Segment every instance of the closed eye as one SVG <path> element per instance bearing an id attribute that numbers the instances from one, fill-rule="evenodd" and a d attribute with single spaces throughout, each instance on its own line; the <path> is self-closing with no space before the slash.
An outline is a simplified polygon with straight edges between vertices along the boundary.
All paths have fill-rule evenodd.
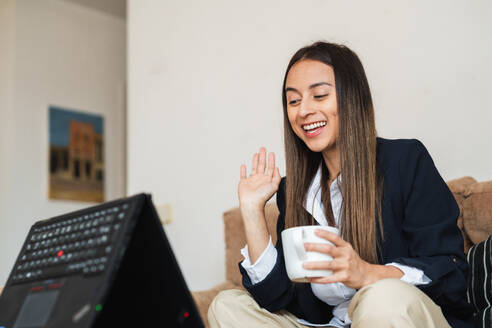
<path id="1" fill-rule="evenodd" d="M 297 104 L 300 100 L 298 99 L 290 101 L 289 100 L 289 105 L 293 105 Z"/>
<path id="2" fill-rule="evenodd" d="M 318 95 L 314 96 L 314 98 L 319 99 L 321 99 L 329 95 L 327 94 L 323 94 L 325 95 Z"/>

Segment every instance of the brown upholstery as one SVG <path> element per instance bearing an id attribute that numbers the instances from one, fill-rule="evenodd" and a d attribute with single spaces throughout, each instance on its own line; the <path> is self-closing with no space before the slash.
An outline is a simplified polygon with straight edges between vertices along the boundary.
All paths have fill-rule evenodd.
<path id="1" fill-rule="evenodd" d="M 463 204 L 463 220 L 464 230 L 474 244 L 484 241 L 492 232 L 492 181 L 474 183 L 467 188 L 464 195 L 466 198 Z"/>
<path id="2" fill-rule="evenodd" d="M 241 277 L 239 273 L 237 264 L 241 259 L 242 257 L 238 249 L 242 248 L 246 244 L 246 240 L 244 232 L 244 227 L 242 223 L 242 219 L 239 208 L 235 208 L 224 213 L 224 230 L 225 241 L 226 269 L 226 280 L 236 285 L 241 285 Z"/>
<path id="3" fill-rule="evenodd" d="M 458 204 L 460 210 L 460 214 L 457 221 L 457 224 L 461 231 L 464 241 L 464 249 L 465 253 L 468 252 L 469 248 L 474 244 L 470 239 L 466 233 L 464 229 L 463 218 L 463 214 L 464 210 L 463 209 L 465 197 L 465 193 L 468 187 L 476 183 L 475 179 L 471 177 L 464 177 L 458 179 L 450 180 L 447 184 L 455 199 Z"/>

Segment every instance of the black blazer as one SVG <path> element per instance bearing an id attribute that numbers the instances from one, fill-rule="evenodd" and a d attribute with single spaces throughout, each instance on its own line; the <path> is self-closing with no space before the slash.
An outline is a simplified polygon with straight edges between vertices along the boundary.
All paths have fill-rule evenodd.
<path id="1" fill-rule="evenodd" d="M 422 143 L 414 139 L 392 140 L 377 138 L 377 166 L 384 177 L 382 208 L 382 219 L 385 239 L 381 244 L 380 264 L 395 262 L 421 269 L 433 282 L 418 287 L 440 306 L 446 318 L 452 327 L 472 327 L 472 308 L 466 301 L 466 291 L 468 266 L 463 249 L 463 240 L 457 225 L 459 209 L 452 194 L 438 172 L 428 152 Z M 277 224 L 277 260 L 273 269 L 265 279 L 254 285 L 243 267 L 239 265 L 244 286 L 261 307 L 273 312 L 285 309 L 298 317 L 314 323 L 326 323 L 331 320 L 333 307 L 319 300 L 313 293 L 309 283 L 291 283 L 286 272 L 282 247 L 281 233 L 285 225 L 285 178 L 282 178 L 277 195 L 277 205 L 280 212 Z"/>

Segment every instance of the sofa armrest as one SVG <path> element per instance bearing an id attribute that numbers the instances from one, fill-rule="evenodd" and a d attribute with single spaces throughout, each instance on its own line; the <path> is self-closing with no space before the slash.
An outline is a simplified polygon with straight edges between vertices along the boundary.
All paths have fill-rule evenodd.
<path id="1" fill-rule="evenodd" d="M 473 244 L 465 230 L 463 220 L 464 212 L 463 205 L 466 197 L 465 196 L 466 190 L 472 185 L 478 182 L 472 177 L 467 176 L 457 179 L 447 181 L 447 184 L 455 199 L 459 207 L 460 213 L 457 222 L 457 224 L 462 234 L 464 242 L 464 252 L 467 253 L 469 249 Z"/>
<path id="2" fill-rule="evenodd" d="M 206 327 L 209 327 L 208 322 L 208 309 L 212 301 L 218 293 L 224 290 L 233 289 L 241 289 L 242 287 L 236 285 L 229 281 L 227 281 L 214 287 L 208 290 L 202 291 L 198 291 L 192 292 L 192 295 L 197 307 L 203 322 L 205 323 Z"/>
<path id="3" fill-rule="evenodd" d="M 469 186 L 464 193 L 465 199 L 463 202 L 463 226 L 466 233 L 474 244 L 480 243 L 489 237 L 492 233 L 492 181 L 485 181 L 476 183 Z"/>

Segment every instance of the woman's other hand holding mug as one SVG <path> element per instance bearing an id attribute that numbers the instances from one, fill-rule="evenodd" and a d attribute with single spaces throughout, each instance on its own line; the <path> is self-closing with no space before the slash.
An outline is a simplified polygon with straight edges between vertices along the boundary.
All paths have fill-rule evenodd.
<path id="1" fill-rule="evenodd" d="M 303 266 L 305 269 L 318 270 L 330 270 L 334 273 L 329 276 L 308 279 L 312 283 L 316 283 L 323 284 L 340 282 L 351 288 L 358 289 L 382 279 L 387 278 L 400 278 L 404 275 L 401 270 L 393 266 L 388 266 L 372 264 L 363 260 L 353 248 L 351 244 L 342 239 L 339 235 L 321 229 L 317 229 L 315 234 L 333 243 L 334 245 L 315 243 L 305 243 L 305 249 L 308 251 L 314 251 L 324 253 L 333 257 L 332 261 L 309 262 L 305 262 Z"/>

